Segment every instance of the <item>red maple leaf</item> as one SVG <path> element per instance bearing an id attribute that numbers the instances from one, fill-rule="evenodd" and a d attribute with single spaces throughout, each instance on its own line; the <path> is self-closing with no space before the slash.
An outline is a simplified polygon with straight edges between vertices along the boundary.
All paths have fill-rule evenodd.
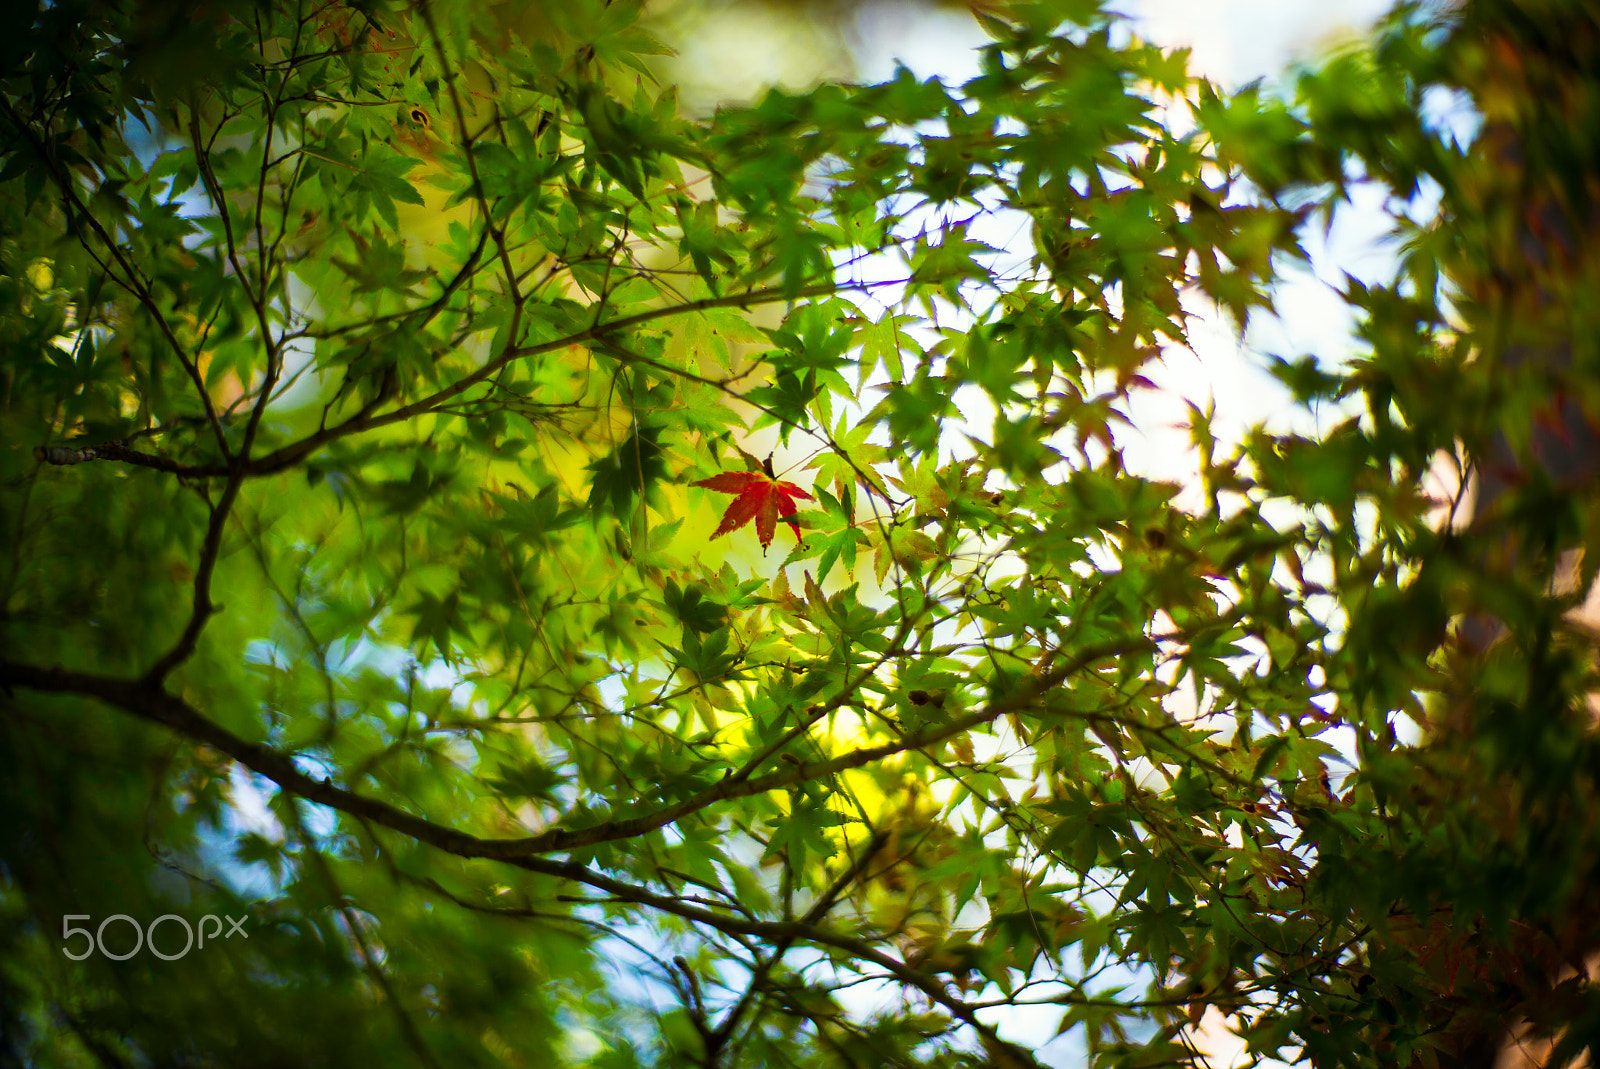
<path id="1" fill-rule="evenodd" d="M 735 499 L 727 508 L 712 538 L 731 532 L 754 520 L 759 540 L 765 551 L 774 537 L 777 523 L 781 518 L 792 527 L 798 542 L 801 537 L 799 524 L 792 518 L 797 511 L 796 498 L 814 500 L 813 495 L 793 484 L 763 472 L 748 471 L 744 472 L 724 472 L 690 485 L 736 495 Z"/>

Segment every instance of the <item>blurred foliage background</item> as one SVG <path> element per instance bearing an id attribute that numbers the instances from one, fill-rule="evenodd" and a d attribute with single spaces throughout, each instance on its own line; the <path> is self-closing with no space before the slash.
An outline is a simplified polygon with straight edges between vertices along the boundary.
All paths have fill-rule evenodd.
<path id="1" fill-rule="evenodd" d="M 1567 1065 L 1599 1035 L 1595 732 L 1596 344 L 1600 19 L 1580 0 L 1410 4 L 1276 88 L 1211 86 L 1088 0 L 975 7 L 988 40 L 971 79 L 852 85 L 847 4 L 117 3 L 75 0 L 0 14 L 0 1011 L 0 1065 L 862 1065 L 1199 1064 L 1227 1031 L 1240 1058 L 1355 1066 Z M 1195 481 L 1186 487 L 1126 462 L 1130 413 L 1205 309 L 1239 331 L 1264 314 L 1313 235 L 1357 199 L 1380 204 L 1397 255 L 1392 272 L 1342 282 L 1359 337 L 1344 361 L 1285 354 L 1265 363 L 1309 427 L 1220 435 L 1205 404 L 1186 413 Z M 774 538 L 726 488 L 784 480 L 811 496 Z M 179 929 L 239 917 L 247 932 L 175 954 Z"/>

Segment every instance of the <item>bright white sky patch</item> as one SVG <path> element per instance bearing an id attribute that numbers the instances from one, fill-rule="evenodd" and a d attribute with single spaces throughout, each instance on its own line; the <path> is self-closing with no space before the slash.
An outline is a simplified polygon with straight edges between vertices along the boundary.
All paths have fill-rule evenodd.
<path id="1" fill-rule="evenodd" d="M 1259 77 L 1274 77 L 1293 61 L 1309 57 L 1359 35 L 1392 5 L 1386 0 L 1115 0 L 1110 7 L 1133 18 L 1137 34 L 1165 47 L 1191 47 L 1191 69 L 1233 89 Z"/>

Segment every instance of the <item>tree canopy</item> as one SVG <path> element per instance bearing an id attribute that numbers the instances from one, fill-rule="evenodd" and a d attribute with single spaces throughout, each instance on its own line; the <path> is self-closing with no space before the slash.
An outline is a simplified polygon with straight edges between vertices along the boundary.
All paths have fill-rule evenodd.
<path id="1" fill-rule="evenodd" d="M 1089 0 L 982 5 L 981 73 L 958 86 L 900 71 L 881 85 L 824 84 L 695 115 L 673 92 L 647 9 L 619 0 L 549 4 L 66 0 L 0 5 L 0 1065 L 999 1066 L 1090 1060 L 1102 1069 L 1194 1062 L 1202 1014 L 1216 1009 L 1258 1059 L 1350 1066 L 1485 1066 L 1513 1028 L 1562 1065 L 1600 1036 L 1600 997 L 1581 967 L 1600 942 L 1595 635 L 1574 612 L 1595 580 L 1600 260 L 1600 20 L 1583 0 L 1410 5 L 1282 89 L 1211 87 Z M 1200 313 L 1243 326 L 1351 197 L 1375 189 L 1393 218 L 1395 270 L 1342 289 L 1360 324 L 1357 351 L 1339 363 L 1282 353 L 1269 365 L 1302 420 L 1226 439 L 1191 405 L 1192 486 L 1125 463 L 1130 410 Z M 1453 467 L 1462 491 L 1445 501 L 1427 477 Z M 1039 1053 L 1036 1024 L 1071 1041 Z"/>

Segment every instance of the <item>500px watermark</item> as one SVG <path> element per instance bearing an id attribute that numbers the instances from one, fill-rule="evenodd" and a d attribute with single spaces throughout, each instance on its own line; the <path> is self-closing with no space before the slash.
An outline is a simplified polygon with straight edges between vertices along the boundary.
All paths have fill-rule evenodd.
<path id="1" fill-rule="evenodd" d="M 93 931 L 85 927 L 74 927 L 72 922 L 80 920 L 91 921 L 90 915 L 67 915 L 63 917 L 63 939 L 68 940 L 81 934 L 87 942 L 80 953 L 67 946 L 61 949 L 68 958 L 81 961 L 98 951 L 104 956 L 113 960 L 126 960 L 145 948 L 161 959 L 170 961 L 181 959 L 195 947 L 203 948 L 208 937 L 206 926 L 209 921 L 215 926 L 208 936 L 215 942 L 218 936 L 226 940 L 236 934 L 249 938 L 243 927 L 246 917 L 235 918 L 208 914 L 201 917 L 198 926 L 198 942 L 195 929 L 187 919 L 175 914 L 166 914 L 156 918 L 144 929 L 130 915 L 116 914 L 103 919 Z M 175 922 L 183 927 L 186 942 L 176 953 L 168 953 L 157 947 L 155 940 L 156 931 L 165 922 Z M 132 949 L 119 953 L 107 948 L 104 936 L 108 925 L 120 921 L 131 927 L 135 937 Z M 224 919 L 230 927 L 224 935 L 223 930 Z"/>

